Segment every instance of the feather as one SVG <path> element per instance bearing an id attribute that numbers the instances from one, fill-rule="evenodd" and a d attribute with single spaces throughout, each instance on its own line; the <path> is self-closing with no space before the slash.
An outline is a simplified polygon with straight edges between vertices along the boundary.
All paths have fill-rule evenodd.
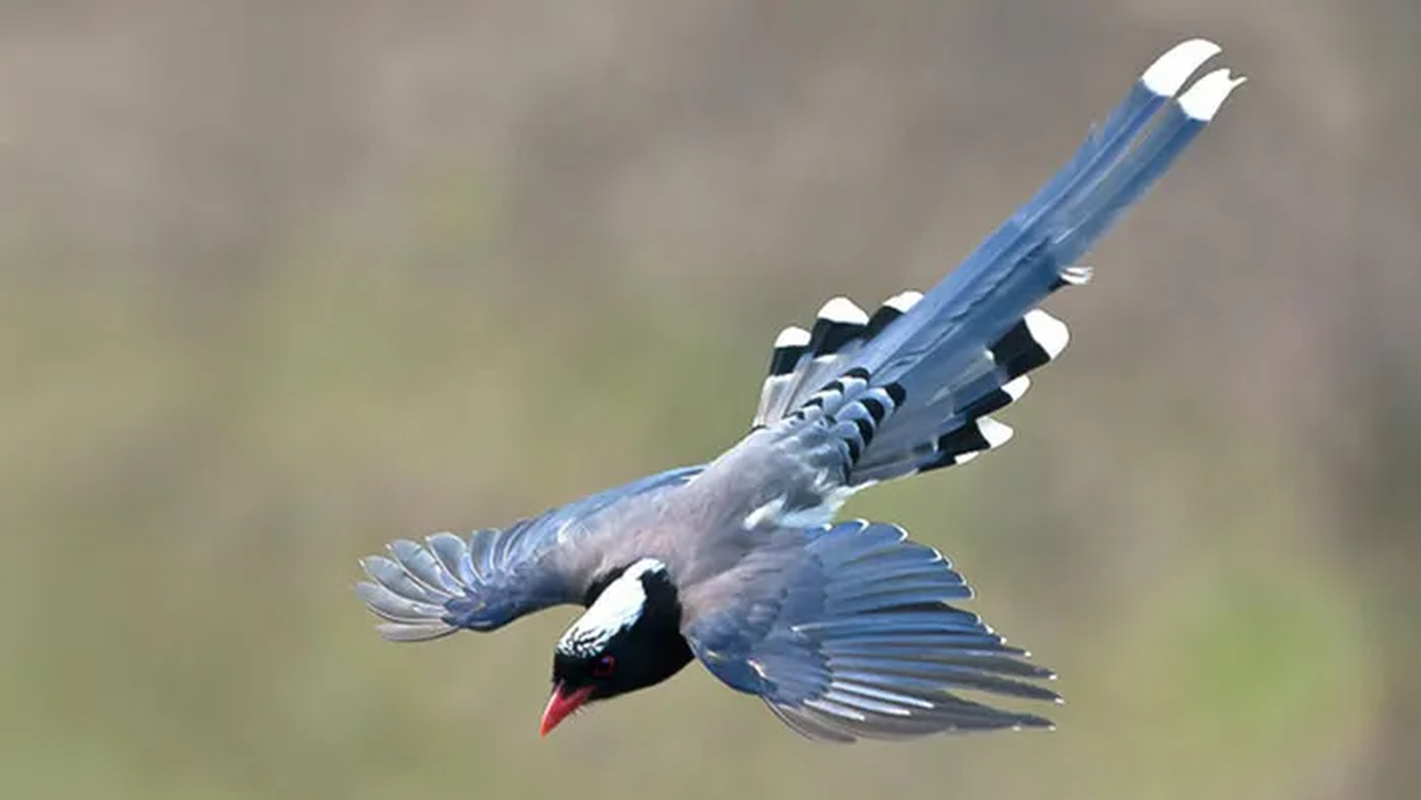
<path id="1" fill-rule="evenodd" d="M 356 584 L 355 593 L 381 621 L 379 631 L 393 641 L 425 641 L 459 629 L 494 630 L 521 616 L 557 604 L 580 602 L 590 579 L 584 564 L 597 558 L 596 553 L 581 562 L 574 558 L 577 545 L 602 527 L 595 523 L 599 514 L 627 499 L 681 486 L 701 472 L 701 466 L 667 471 L 591 496 L 514 525 L 506 530 L 478 530 L 466 539 L 450 533 L 432 534 L 423 544 L 399 539 L 387 546 L 391 557 L 369 556 L 360 562 L 371 581 Z"/>
<path id="2" fill-rule="evenodd" d="M 800 548 L 785 546 L 782 586 L 758 587 L 767 598 L 756 598 L 757 624 L 742 616 L 746 606 L 736 601 L 708 613 L 695 606 L 683 632 L 706 667 L 733 688 L 762 696 L 782 720 L 809 737 L 842 741 L 860 738 L 903 738 L 945 731 L 1047 726 L 1050 722 L 1037 715 L 997 709 L 957 696 L 964 691 L 1035 701 L 1056 701 L 1059 695 L 1033 681 L 1053 678 L 1051 671 L 1026 662 L 1022 651 L 1010 647 L 976 614 L 944 603 L 944 593 L 966 593 L 966 584 L 935 549 L 906 540 L 906 533 L 896 525 L 855 521 L 803 533 Z"/>
<path id="3" fill-rule="evenodd" d="M 786 437 L 799 436 L 807 450 L 823 439 L 822 424 L 841 442 L 838 468 L 851 488 L 963 463 L 1005 441 L 982 436 L 980 419 L 1018 400 L 1026 390 L 1025 375 L 1057 357 L 1069 339 L 1066 327 L 1037 306 L 1055 291 L 1087 283 L 1093 272 L 1075 262 L 1151 187 L 1216 114 L 1227 97 L 1243 80 L 1217 69 L 1185 88 L 1191 76 L 1220 49 L 1209 40 L 1195 39 L 1180 43 L 1149 66 L 1100 128 L 1093 131 L 1066 165 L 955 269 L 924 295 L 907 295 L 911 302 L 890 302 L 866 321 L 856 307 L 851 326 L 838 328 L 816 322 L 817 339 L 835 344 L 816 358 L 811 344 L 794 367 L 795 389 L 780 381 L 773 403 L 762 403 L 756 426 L 782 426 Z M 893 386 L 897 399 L 891 412 L 863 427 L 843 424 L 846 416 L 804 408 L 821 385 L 853 370 L 868 377 L 860 395 Z M 825 311 L 848 311 L 847 301 L 837 297 Z M 846 394 L 843 403 L 855 403 L 856 395 Z"/>

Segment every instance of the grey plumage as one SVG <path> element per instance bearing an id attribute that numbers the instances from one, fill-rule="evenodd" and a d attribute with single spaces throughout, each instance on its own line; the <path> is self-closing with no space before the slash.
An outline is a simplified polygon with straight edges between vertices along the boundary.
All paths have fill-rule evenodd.
<path id="1" fill-rule="evenodd" d="M 695 657 L 728 686 L 762 697 L 781 719 L 807 736 L 831 740 L 909 737 L 944 731 L 1047 726 L 1043 716 L 997 709 L 959 695 L 963 692 L 1048 701 L 1060 699 L 1038 682 L 1055 676 L 1030 662 L 974 614 L 951 605 L 972 595 L 963 578 L 938 551 L 912 542 L 893 524 L 832 521 L 844 499 L 872 483 L 957 464 L 1007 441 L 1012 431 L 989 416 L 1022 397 L 1031 372 L 1058 356 L 1069 338 L 1064 325 L 1036 307 L 1053 292 L 1088 281 L 1091 273 L 1074 262 L 1167 168 L 1209 121 L 1237 82 L 1224 69 L 1206 75 L 1175 101 L 1170 100 L 1218 47 L 1195 39 L 1161 56 L 1062 170 L 945 279 L 924 294 L 905 291 L 869 315 L 842 297 L 827 302 L 810 329 L 788 328 L 778 337 L 750 434 L 711 463 L 658 474 L 585 498 L 500 531 L 431 535 L 423 545 L 401 540 L 362 563 L 371 580 L 356 589 L 394 641 L 434 639 L 460 629 L 493 630 L 522 615 L 556 604 L 591 604 L 602 583 L 641 558 L 663 564 L 679 598 L 681 635 Z"/>

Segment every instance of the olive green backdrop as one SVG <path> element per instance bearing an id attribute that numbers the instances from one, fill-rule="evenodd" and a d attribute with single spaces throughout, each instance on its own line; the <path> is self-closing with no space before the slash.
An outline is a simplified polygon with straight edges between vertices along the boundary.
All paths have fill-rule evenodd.
<path id="1" fill-rule="evenodd" d="M 53 1 L 0 6 L 0 796 L 7 798 L 1061 798 L 1411 798 L 1421 776 L 1419 525 L 1421 261 L 1416 254 L 1421 9 L 1404 1 L 938 2 L 115 2 Z M 900 523 L 952 556 L 980 591 L 972 608 L 1060 673 L 1059 730 L 838 749 L 807 743 L 696 667 L 661 688 L 600 708 L 542 742 L 536 735 L 554 639 L 573 612 L 560 609 L 492 635 L 403 648 L 381 642 L 350 592 L 358 558 L 392 538 L 499 524 L 638 474 L 710 458 L 745 430 L 774 333 L 841 291 L 867 303 L 935 281 L 1051 173 L 1157 53 L 1201 33 L 1227 46 L 1222 62 L 1251 77 L 1195 148 L 1092 257 L 1098 280 L 1051 302 L 1072 327 L 1073 345 L 1005 419 L 1019 431 L 1012 445 L 969 466 L 864 494 L 847 511 Z"/>

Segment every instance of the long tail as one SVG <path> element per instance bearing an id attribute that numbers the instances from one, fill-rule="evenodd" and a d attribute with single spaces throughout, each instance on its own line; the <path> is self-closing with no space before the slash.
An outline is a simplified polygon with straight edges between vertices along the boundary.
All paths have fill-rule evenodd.
<path id="1" fill-rule="evenodd" d="M 891 298 L 871 316 L 843 297 L 825 304 L 811 330 L 789 327 L 778 336 L 754 425 L 767 428 L 783 423 L 790 435 L 800 420 L 823 420 L 842 441 L 849 457 L 848 484 L 854 486 L 961 463 L 1010 439 L 1011 429 L 986 416 L 1020 398 L 1029 385 L 1026 374 L 1059 356 L 1069 338 L 1065 325 L 1035 306 L 1061 287 L 1086 283 L 1092 273 L 1075 262 L 1151 187 L 1216 114 L 1232 90 L 1244 81 L 1221 69 L 1210 72 L 1179 94 L 1192 75 L 1221 49 L 1215 43 L 1198 38 L 1177 45 L 1149 66 L 1102 127 L 1093 130 L 1071 161 L 951 273 L 924 295 L 908 291 Z"/>

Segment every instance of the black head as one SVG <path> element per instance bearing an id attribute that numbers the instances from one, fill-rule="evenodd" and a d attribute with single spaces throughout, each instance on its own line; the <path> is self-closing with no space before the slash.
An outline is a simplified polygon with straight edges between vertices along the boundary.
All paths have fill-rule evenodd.
<path id="1" fill-rule="evenodd" d="M 654 559 L 643 559 L 600 578 L 584 598 L 588 609 L 566 632 L 556 647 L 553 666 L 554 691 L 543 717 L 542 729 L 544 736 L 563 719 L 586 702 L 606 699 L 662 682 L 683 668 L 693 657 L 688 645 L 680 633 L 681 607 L 675 586 L 664 564 Z"/>

